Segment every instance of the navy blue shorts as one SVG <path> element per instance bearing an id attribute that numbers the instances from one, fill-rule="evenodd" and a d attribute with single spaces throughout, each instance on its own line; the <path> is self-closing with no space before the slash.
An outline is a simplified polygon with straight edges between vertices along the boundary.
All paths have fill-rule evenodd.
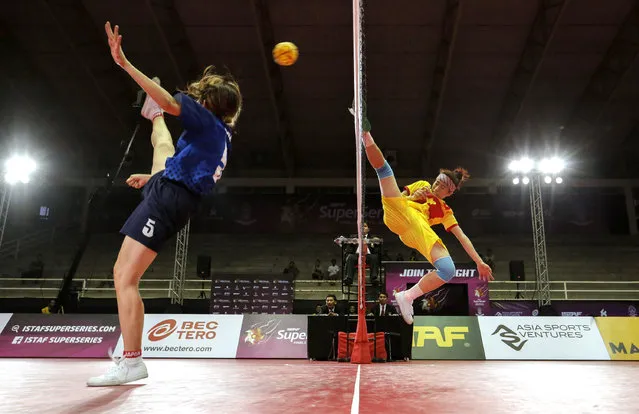
<path id="1" fill-rule="evenodd" d="M 157 253 L 161 250 L 164 243 L 171 238 L 186 225 L 191 215 L 195 213 L 201 200 L 200 196 L 194 193 L 182 184 L 163 177 L 163 170 L 151 177 L 143 189 L 143 200 L 136 208 L 127 220 L 119 233 L 130 237 Z"/>

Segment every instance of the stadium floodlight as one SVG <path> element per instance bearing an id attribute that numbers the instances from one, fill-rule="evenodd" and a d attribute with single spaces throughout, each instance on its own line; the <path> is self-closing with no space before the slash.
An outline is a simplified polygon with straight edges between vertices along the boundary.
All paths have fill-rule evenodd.
<path id="1" fill-rule="evenodd" d="M 525 174 L 533 170 L 535 164 L 533 160 L 527 157 L 523 157 L 522 159 L 516 160 L 511 161 L 508 168 L 513 172 L 517 173 L 521 173 Z"/>
<path id="2" fill-rule="evenodd" d="M 26 183 L 30 182 L 30 176 L 36 169 L 36 163 L 32 158 L 22 155 L 14 155 L 5 162 L 5 173 L 4 177 L 7 184 L 13 185 L 19 182 Z"/>
<path id="3" fill-rule="evenodd" d="M 556 156 L 537 159 L 532 159 L 528 157 L 524 157 L 510 161 L 508 165 L 514 186 L 521 183 L 530 191 L 530 206 L 533 225 L 533 237 L 535 256 L 535 271 L 539 295 L 539 306 L 549 306 L 551 302 L 550 287 L 546 249 L 546 244 L 544 223 L 544 214 L 542 198 L 542 183 L 549 185 L 563 183 L 563 178 L 559 175 L 565 168 L 565 161 Z"/>
<path id="4" fill-rule="evenodd" d="M 539 165 L 539 169 L 541 173 L 548 174 L 557 174 L 561 172 L 565 167 L 565 162 L 561 159 L 557 157 L 553 157 L 551 158 L 545 158 L 540 161 Z"/>

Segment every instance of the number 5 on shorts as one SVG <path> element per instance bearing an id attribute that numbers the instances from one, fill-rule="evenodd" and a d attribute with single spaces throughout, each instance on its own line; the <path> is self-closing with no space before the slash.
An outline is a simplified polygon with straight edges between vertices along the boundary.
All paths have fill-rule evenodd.
<path id="1" fill-rule="evenodd" d="M 149 218 L 144 226 L 142 230 L 143 235 L 144 235 L 149 238 L 153 237 L 154 231 L 154 226 L 156 222 L 153 220 Z"/>

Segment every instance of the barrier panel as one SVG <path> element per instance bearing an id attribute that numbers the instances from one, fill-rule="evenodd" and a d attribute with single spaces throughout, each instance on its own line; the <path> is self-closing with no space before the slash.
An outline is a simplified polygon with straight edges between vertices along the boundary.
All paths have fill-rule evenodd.
<path id="1" fill-rule="evenodd" d="M 142 353 L 145 358 L 235 358 L 243 316 L 239 315 L 220 315 L 180 314 L 176 315 L 164 314 L 145 314 L 142 342 Z M 113 354 L 121 357 L 123 349 L 123 342 L 121 337 Z"/>
<path id="2" fill-rule="evenodd" d="M 0 357 L 57 357 L 98 358 L 106 356 L 109 348 L 113 348 L 120 337 L 120 329 L 117 315 L 82 315 L 78 314 L 66 315 L 18 314 L 12 314 L 0 335 Z"/>
<path id="3" fill-rule="evenodd" d="M 602 337 L 608 353 L 612 360 L 639 360 L 639 318 L 633 317 L 610 317 L 606 318 L 599 317 L 595 318 L 597 326 Z"/>
<path id="4" fill-rule="evenodd" d="M 145 314 L 142 349 L 144 358 L 307 358 L 308 317 L 304 315 L 189 315 Z M 0 314 L 0 357 L 106 358 L 110 348 L 115 356 L 122 356 L 123 344 L 117 315 L 91 314 L 87 315 Z"/>
<path id="5" fill-rule="evenodd" d="M 252 314 L 244 315 L 239 343 L 237 349 L 236 358 L 301 358 L 306 359 L 308 355 L 307 343 L 308 333 L 308 317 L 304 315 L 275 315 Z"/>
<path id="6" fill-rule="evenodd" d="M 639 360 L 639 318 L 627 317 L 481 317 L 462 316 L 452 317 L 416 316 L 412 334 L 412 358 L 428 360 L 438 359 L 505 360 Z M 150 314 L 145 316 L 143 336 L 143 356 L 149 358 L 308 358 L 308 317 L 304 315 L 187 315 Z M 106 358 L 110 347 L 116 356 L 122 354 L 122 342 L 117 315 L 90 314 L 84 315 L 0 314 L 0 357 Z"/>
<path id="7" fill-rule="evenodd" d="M 455 317 L 415 316 L 413 327 L 412 359 L 446 359 L 461 360 L 476 359 L 481 360 L 485 359 L 480 329 L 476 317 L 461 316 Z"/>
<path id="8" fill-rule="evenodd" d="M 478 317 L 486 359 L 509 360 L 513 359 L 528 360 L 610 360 L 609 356 L 594 319 L 590 317 Z"/>
<path id="9" fill-rule="evenodd" d="M 8 322 L 12 315 L 11 313 L 0 313 L 0 332 L 2 332 L 7 322 Z"/>

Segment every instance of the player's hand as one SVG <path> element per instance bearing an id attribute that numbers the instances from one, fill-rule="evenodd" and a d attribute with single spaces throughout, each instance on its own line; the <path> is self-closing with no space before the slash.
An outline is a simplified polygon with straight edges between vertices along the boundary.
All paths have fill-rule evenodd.
<path id="1" fill-rule="evenodd" d="M 492 274 L 492 269 L 487 264 L 482 261 L 476 265 L 479 273 L 479 279 L 486 282 L 495 280 Z"/>
<path id="2" fill-rule="evenodd" d="M 151 177 L 151 175 L 147 174 L 132 174 L 126 181 L 126 182 L 129 186 L 137 189 L 141 188 L 148 182 Z"/>
<path id="3" fill-rule="evenodd" d="M 407 198 L 412 201 L 414 201 L 420 203 L 426 202 L 427 198 L 432 195 L 430 188 L 426 187 L 424 187 L 417 190 Z"/>
<path id="4" fill-rule="evenodd" d="M 113 32 L 111 27 L 110 22 L 106 22 L 105 29 L 108 39 L 109 46 L 111 51 L 111 54 L 116 64 L 124 68 L 129 63 L 124 54 L 121 45 L 122 37 L 119 33 L 119 27 L 117 24 Z"/>

